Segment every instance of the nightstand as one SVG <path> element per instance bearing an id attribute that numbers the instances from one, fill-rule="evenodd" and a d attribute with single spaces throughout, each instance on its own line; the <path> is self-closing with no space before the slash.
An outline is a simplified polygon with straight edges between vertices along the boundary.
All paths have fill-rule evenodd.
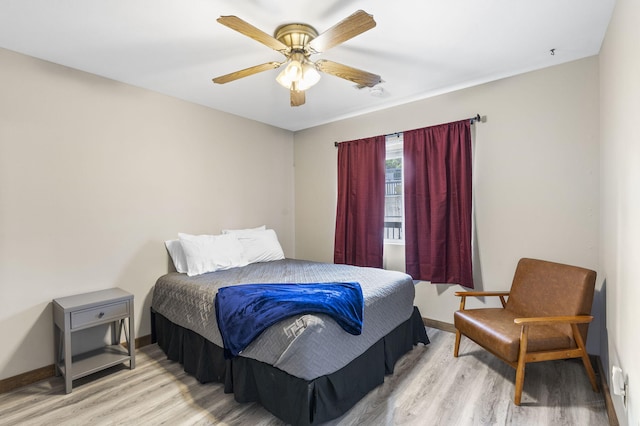
<path id="1" fill-rule="evenodd" d="M 130 369 L 135 369 L 135 341 L 133 295 L 119 288 L 114 288 L 105 290 L 59 298 L 53 300 L 53 308 L 56 372 L 62 375 L 65 379 L 66 394 L 72 392 L 72 381 L 85 376 L 124 362 L 129 362 Z M 98 326 L 104 324 L 111 324 L 111 344 L 95 350 L 72 356 L 72 340 L 75 332 Z M 120 345 L 120 338 L 123 327 L 127 344 L 127 349 Z"/>

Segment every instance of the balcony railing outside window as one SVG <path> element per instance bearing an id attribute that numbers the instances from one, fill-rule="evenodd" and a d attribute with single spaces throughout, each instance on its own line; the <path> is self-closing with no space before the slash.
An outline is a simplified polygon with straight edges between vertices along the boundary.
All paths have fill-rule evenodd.
<path id="1" fill-rule="evenodd" d="M 403 141 L 401 133 L 395 135 L 387 136 L 386 145 L 386 167 L 385 192 L 384 239 L 389 242 L 400 242 L 404 240 L 403 189 L 403 175 L 402 162 L 403 158 L 402 149 Z"/>
<path id="2" fill-rule="evenodd" d="M 402 181 L 400 180 L 393 179 L 385 181 L 385 208 L 384 231 L 384 238 L 388 240 L 403 240 L 402 205 Z"/>

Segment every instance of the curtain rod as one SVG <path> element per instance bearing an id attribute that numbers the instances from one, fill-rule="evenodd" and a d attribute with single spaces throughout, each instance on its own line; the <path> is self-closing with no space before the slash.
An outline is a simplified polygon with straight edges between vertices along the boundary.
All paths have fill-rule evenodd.
<path id="1" fill-rule="evenodd" d="M 481 116 L 480 114 L 476 114 L 475 116 L 468 119 L 469 120 L 471 125 L 472 125 L 476 122 L 481 122 L 482 120 Z M 389 136 L 398 135 L 404 132 L 395 132 L 393 133 L 383 135 L 386 137 Z M 335 147 L 339 147 L 338 146 L 340 142 L 336 142 L 338 141 L 334 142 Z"/>

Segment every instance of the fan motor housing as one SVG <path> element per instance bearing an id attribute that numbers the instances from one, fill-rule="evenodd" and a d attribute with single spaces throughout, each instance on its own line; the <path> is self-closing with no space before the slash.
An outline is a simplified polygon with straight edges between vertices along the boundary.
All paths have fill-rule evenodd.
<path id="1" fill-rule="evenodd" d="M 318 36 L 318 32 L 310 25 L 297 23 L 287 24 L 279 26 L 274 33 L 274 37 L 281 42 L 289 47 L 293 51 L 304 51 L 306 45 Z"/>

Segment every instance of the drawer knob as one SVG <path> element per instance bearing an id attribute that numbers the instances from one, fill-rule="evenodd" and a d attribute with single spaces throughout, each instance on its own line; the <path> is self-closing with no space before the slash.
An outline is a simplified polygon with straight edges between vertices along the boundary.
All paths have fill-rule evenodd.
<path id="1" fill-rule="evenodd" d="M 100 312 L 98 316 L 98 318 L 101 318 L 105 315 L 104 312 Z"/>

